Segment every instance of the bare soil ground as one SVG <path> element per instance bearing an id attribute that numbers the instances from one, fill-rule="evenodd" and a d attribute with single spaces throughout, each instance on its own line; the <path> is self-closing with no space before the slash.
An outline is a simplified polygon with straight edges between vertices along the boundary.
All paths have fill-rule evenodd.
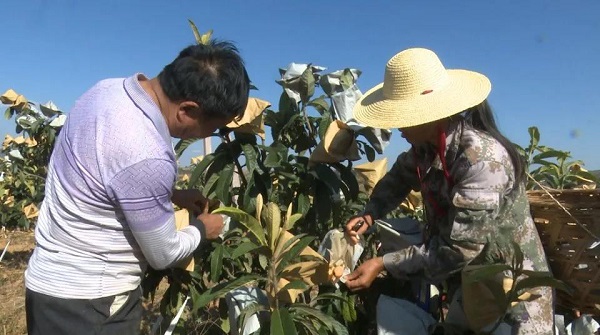
<path id="1" fill-rule="evenodd" d="M 0 263 L 0 335 L 16 335 L 27 334 L 25 308 L 25 290 L 23 276 L 30 256 L 35 244 L 34 234 L 30 231 L 12 231 L 0 233 L 0 254 L 10 239 L 10 244 L 4 257 Z M 142 334 L 148 334 L 152 323 L 158 318 L 159 313 L 158 308 L 160 297 L 166 288 L 166 283 L 162 283 L 156 295 L 158 300 L 153 303 L 145 300 L 143 303 L 145 310 L 144 317 L 142 323 Z"/>

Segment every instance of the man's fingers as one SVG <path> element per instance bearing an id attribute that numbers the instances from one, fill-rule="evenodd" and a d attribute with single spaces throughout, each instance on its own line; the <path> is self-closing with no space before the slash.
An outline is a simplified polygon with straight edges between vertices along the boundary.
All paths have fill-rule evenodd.
<path id="1" fill-rule="evenodd" d="M 202 213 L 204 214 L 208 214 L 209 212 L 209 202 L 207 201 L 205 201 L 203 205 Z"/>

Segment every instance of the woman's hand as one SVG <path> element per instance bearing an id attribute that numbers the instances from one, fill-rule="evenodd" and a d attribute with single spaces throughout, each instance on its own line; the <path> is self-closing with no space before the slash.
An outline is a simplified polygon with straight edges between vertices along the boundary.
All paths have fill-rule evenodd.
<path id="1" fill-rule="evenodd" d="M 382 257 L 377 257 L 367 261 L 362 264 L 350 274 L 346 276 L 346 281 L 345 285 L 352 291 L 356 291 L 368 288 L 370 287 L 372 283 L 379 273 L 385 269 Z"/>
<path id="2" fill-rule="evenodd" d="M 373 224 L 373 220 L 370 214 L 366 214 L 362 216 L 356 216 L 350 219 L 346 224 L 345 229 L 345 233 L 347 237 L 350 241 L 352 245 L 356 244 L 359 240 L 361 235 Z"/>

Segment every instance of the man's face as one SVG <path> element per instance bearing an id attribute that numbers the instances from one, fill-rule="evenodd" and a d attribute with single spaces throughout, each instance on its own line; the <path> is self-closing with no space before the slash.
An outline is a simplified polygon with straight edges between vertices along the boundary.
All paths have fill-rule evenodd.
<path id="1" fill-rule="evenodd" d="M 181 106 L 178 112 L 178 125 L 171 135 L 174 137 L 182 139 L 201 138 L 205 138 L 211 136 L 218 130 L 223 128 L 232 121 L 235 117 L 225 118 L 218 118 L 206 116 L 199 107 L 191 108 L 188 106 Z"/>
<path id="2" fill-rule="evenodd" d="M 180 133 L 178 137 L 182 139 L 199 138 L 204 138 L 208 137 L 212 135 L 217 131 L 223 128 L 233 120 L 233 118 L 229 119 L 217 118 L 203 118 L 199 119 L 195 119 L 195 122 L 186 125 L 182 128 Z"/>

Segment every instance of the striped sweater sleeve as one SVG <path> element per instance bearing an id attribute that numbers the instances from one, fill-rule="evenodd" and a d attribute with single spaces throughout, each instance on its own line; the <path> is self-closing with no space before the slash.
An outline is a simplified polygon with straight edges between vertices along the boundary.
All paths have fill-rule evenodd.
<path id="1" fill-rule="evenodd" d="M 163 269 L 173 266 L 183 259 L 192 254 L 199 244 L 201 238 L 199 230 L 191 225 L 177 232 L 174 220 L 174 209 L 171 201 L 172 189 L 176 176 L 176 172 L 171 163 L 161 159 L 146 159 L 124 169 L 114 176 L 107 185 L 108 194 L 123 213 L 126 221 L 149 265 L 156 269 Z"/>

